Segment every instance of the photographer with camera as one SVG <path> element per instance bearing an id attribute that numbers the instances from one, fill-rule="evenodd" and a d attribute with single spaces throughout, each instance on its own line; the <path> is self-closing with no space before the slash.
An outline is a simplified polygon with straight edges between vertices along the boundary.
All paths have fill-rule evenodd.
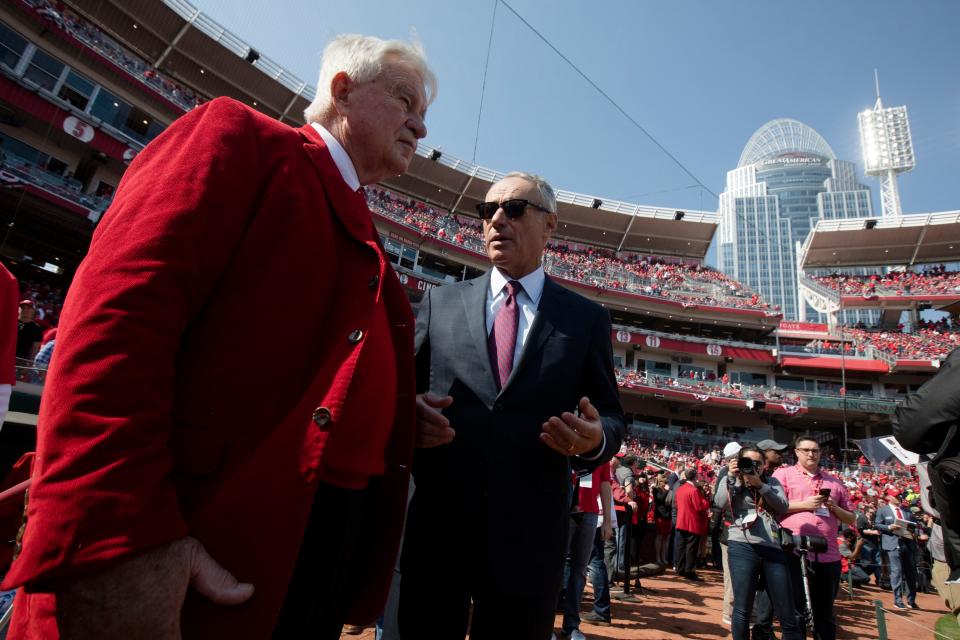
<path id="1" fill-rule="evenodd" d="M 732 632 L 734 640 L 750 640 L 749 622 L 759 578 L 763 575 L 774 611 L 781 622 L 782 640 L 800 640 L 803 636 L 796 613 L 790 571 L 786 554 L 781 549 L 780 527 L 773 516 L 785 514 L 789 505 L 784 489 L 774 477 L 763 477 L 763 455 L 758 448 L 748 447 L 741 450 L 738 458 L 729 460 L 727 477 L 719 484 L 715 498 L 715 505 L 732 512 L 733 522 L 728 529 L 727 552 L 734 595 L 732 619 Z"/>
<path id="2" fill-rule="evenodd" d="M 820 468 L 821 451 L 818 441 L 809 436 L 798 436 L 794 443 L 794 451 L 798 461 L 796 465 L 778 468 L 773 475 L 783 487 L 789 503 L 787 515 L 780 519 L 781 526 L 802 537 L 819 537 L 827 539 L 825 551 L 812 550 L 812 560 L 808 563 L 813 572 L 809 580 L 810 606 L 816 638 L 820 640 L 836 640 L 836 624 L 833 605 L 839 586 L 841 567 L 837 536 L 840 522 L 851 526 L 855 519 L 850 506 L 847 488 L 837 477 Z M 807 608 L 800 555 L 794 552 L 787 555 L 793 579 L 794 595 L 798 611 L 805 612 Z"/>
<path id="3" fill-rule="evenodd" d="M 891 587 L 894 598 L 894 606 L 899 609 L 919 608 L 916 602 L 917 584 L 917 574 L 916 563 L 917 549 L 914 537 L 916 525 L 910 510 L 901 508 L 900 494 L 896 489 L 889 489 L 885 496 L 887 504 L 878 510 L 875 517 L 875 529 L 881 533 L 881 547 L 889 567 Z M 903 603 L 906 594 L 907 604 Z"/>

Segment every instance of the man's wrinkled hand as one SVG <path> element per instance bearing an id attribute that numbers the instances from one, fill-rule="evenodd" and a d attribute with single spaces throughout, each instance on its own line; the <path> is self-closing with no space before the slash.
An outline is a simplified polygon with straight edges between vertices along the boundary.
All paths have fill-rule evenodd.
<path id="1" fill-rule="evenodd" d="M 61 637 L 81 640 L 107 638 L 134 638 L 152 640 L 177 640 L 181 638 L 180 613 L 188 588 L 192 588 L 218 605 L 238 605 L 248 600 L 255 592 L 252 584 L 240 582 L 210 556 L 199 541 L 190 536 L 173 541 L 98 573 L 62 581 L 54 586 L 57 599 L 57 622 Z"/>
<path id="2" fill-rule="evenodd" d="M 416 447 L 421 448 L 431 448 L 452 442 L 455 432 L 451 427 L 447 418 L 443 416 L 440 410 L 450 406 L 454 399 L 450 396 L 440 396 L 429 393 L 417 395 L 416 402 Z"/>

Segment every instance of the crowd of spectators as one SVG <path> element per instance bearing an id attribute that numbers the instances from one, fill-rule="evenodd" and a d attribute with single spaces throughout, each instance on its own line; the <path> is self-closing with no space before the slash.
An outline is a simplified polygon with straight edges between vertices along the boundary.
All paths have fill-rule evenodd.
<path id="1" fill-rule="evenodd" d="M 100 29 L 65 6 L 63 2 L 53 2 L 49 0 L 22 0 L 40 15 L 87 46 L 113 62 L 132 76 L 155 90 L 166 98 L 187 111 L 199 105 L 203 100 L 191 90 L 173 81 L 162 74 L 144 60 L 120 44 Z"/>
<path id="2" fill-rule="evenodd" d="M 762 300 L 759 295 L 724 274 L 696 263 L 579 245 L 556 240 L 549 243 L 544 254 L 544 269 L 552 275 L 601 288 L 666 298 L 680 302 L 686 306 L 701 305 L 753 309 L 775 312 L 776 308 Z M 482 227 L 479 220 L 435 209 L 424 203 L 378 188 L 368 188 L 366 194 L 373 211 L 417 230 L 421 235 L 434 237 L 483 255 Z"/>
<path id="3" fill-rule="evenodd" d="M 727 374 L 718 379 L 712 372 L 705 374 L 692 372 L 689 376 L 676 378 L 657 375 L 648 375 L 647 372 L 618 368 L 616 372 L 618 383 L 625 388 L 644 386 L 678 390 L 699 395 L 747 400 L 760 400 L 790 407 L 802 407 L 803 402 L 800 396 L 794 393 L 788 393 L 778 387 L 769 387 L 736 383 L 731 383 Z"/>
<path id="4" fill-rule="evenodd" d="M 960 346 L 960 332 L 947 327 L 938 328 L 920 328 L 914 334 L 887 330 L 868 330 L 860 328 L 845 329 L 846 333 L 853 339 L 857 349 L 869 346 L 892 355 L 899 359 L 932 360 L 943 360 L 952 351 Z"/>
<path id="5" fill-rule="evenodd" d="M 844 295 L 861 295 L 865 298 L 910 295 L 947 295 L 960 294 L 960 272 L 948 271 L 942 264 L 919 271 L 892 271 L 886 274 L 860 275 L 835 274 L 824 276 L 810 276 L 813 280 Z"/>

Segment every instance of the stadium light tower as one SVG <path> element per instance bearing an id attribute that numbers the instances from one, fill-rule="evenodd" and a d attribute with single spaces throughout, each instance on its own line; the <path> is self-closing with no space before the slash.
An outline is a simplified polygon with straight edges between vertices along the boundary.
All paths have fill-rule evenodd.
<path id="1" fill-rule="evenodd" d="M 878 177 L 880 181 L 882 213 L 884 217 L 900 217 L 902 213 L 897 182 L 897 175 L 911 170 L 916 166 L 906 107 L 902 106 L 889 108 L 884 108 L 880 97 L 878 75 L 875 69 L 875 78 L 877 99 L 873 109 L 861 112 L 858 117 L 866 174 Z"/>

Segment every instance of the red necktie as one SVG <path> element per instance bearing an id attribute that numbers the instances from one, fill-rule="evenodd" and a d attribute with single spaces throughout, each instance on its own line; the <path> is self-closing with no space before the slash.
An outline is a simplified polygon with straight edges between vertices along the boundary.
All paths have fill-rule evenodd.
<path id="1" fill-rule="evenodd" d="M 495 316 L 493 329 L 490 334 L 489 343 L 490 357 L 495 369 L 495 377 L 498 384 L 498 388 L 502 388 L 512 371 L 516 342 L 519 317 L 519 308 L 515 296 L 522 291 L 522 285 L 516 281 L 508 281 L 504 288 L 508 294 Z"/>
<path id="2" fill-rule="evenodd" d="M 903 520 L 903 516 L 901 511 L 899 507 L 897 507 L 896 510 L 896 515 L 897 519 Z"/>

